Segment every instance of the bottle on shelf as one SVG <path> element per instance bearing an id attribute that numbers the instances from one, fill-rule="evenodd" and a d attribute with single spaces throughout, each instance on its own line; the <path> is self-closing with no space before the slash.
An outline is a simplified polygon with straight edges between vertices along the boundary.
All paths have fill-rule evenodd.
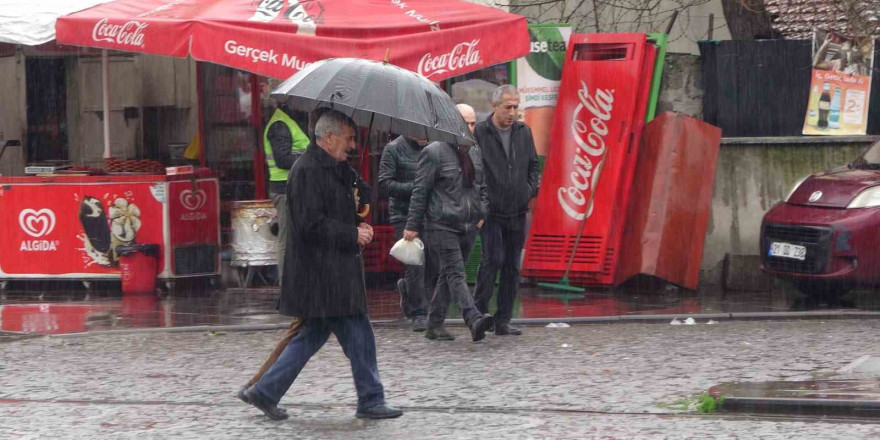
<path id="1" fill-rule="evenodd" d="M 829 112 L 828 123 L 828 128 L 832 129 L 836 129 L 840 128 L 840 112 L 841 106 L 842 92 L 840 87 L 835 87 L 833 96 L 831 100 Z"/>
<path id="2" fill-rule="evenodd" d="M 812 126 L 817 126 L 819 118 L 818 114 L 819 110 L 819 104 L 820 94 L 818 85 L 813 86 L 809 101 L 808 108 L 807 125 Z"/>
<path id="3" fill-rule="evenodd" d="M 823 90 L 818 103 L 818 115 L 817 128 L 824 129 L 828 128 L 828 124 L 831 100 L 830 93 L 830 84 L 826 82 L 823 86 Z"/>

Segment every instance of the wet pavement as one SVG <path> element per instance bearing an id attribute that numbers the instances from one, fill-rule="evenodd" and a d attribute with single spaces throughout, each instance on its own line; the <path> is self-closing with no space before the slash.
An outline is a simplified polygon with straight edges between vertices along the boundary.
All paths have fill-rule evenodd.
<path id="1" fill-rule="evenodd" d="M 162 298 L 155 295 L 123 294 L 112 289 L 94 292 L 72 290 L 63 288 L 38 292 L 23 290 L 7 291 L 0 300 L 0 341 L 5 333 L 22 333 L 53 334 L 125 329 L 160 328 L 212 325 L 242 325 L 279 324 L 287 321 L 276 314 L 275 305 L 279 292 L 278 287 L 267 287 L 218 291 L 184 291 Z M 845 304 L 816 303 L 792 290 L 781 289 L 770 292 L 695 292 L 673 289 L 645 289 L 633 288 L 610 291 L 592 291 L 582 295 L 568 295 L 545 291 L 534 287 L 522 287 L 515 305 L 514 318 L 521 321 L 658 319 L 663 320 L 693 316 L 717 319 L 732 318 L 815 316 L 853 315 L 880 316 L 880 292 L 871 291 L 855 292 L 848 296 Z M 371 318 L 377 322 L 399 321 L 403 319 L 400 311 L 398 294 L 391 289 L 373 288 L 368 291 L 368 302 Z M 454 306 L 449 316 L 458 316 Z"/>
<path id="2" fill-rule="evenodd" d="M 880 418 L 880 357 L 868 355 L 864 355 L 833 373 L 814 374 L 812 380 L 737 382 L 722 383 L 709 389 L 709 393 L 716 398 L 724 397 L 719 409 L 726 412 L 757 414 L 779 414 L 874 418 Z"/>
<path id="3" fill-rule="evenodd" d="M 0 342 L 0 438 L 213 438 L 407 438 L 578 438 L 645 439 L 664 438 L 865 439 L 880 436 L 880 426 L 873 421 L 809 417 L 747 417 L 721 414 L 700 415 L 693 409 L 696 396 L 721 383 L 771 381 L 803 381 L 834 374 L 860 356 L 873 352 L 880 342 L 880 319 L 810 320 L 782 321 L 722 321 L 715 325 L 674 326 L 664 323 L 573 324 L 565 329 L 526 325 L 523 337 L 489 337 L 479 344 L 468 342 L 463 326 L 450 328 L 460 339 L 447 343 L 429 341 L 403 324 L 376 327 L 380 370 L 389 401 L 408 410 L 402 418 L 388 421 L 364 421 L 353 418 L 355 398 L 349 365 L 338 344 L 332 339 L 310 362 L 281 404 L 291 409 L 292 419 L 279 423 L 271 422 L 254 409 L 236 400 L 234 395 L 281 336 L 281 331 L 63 335 Z"/>

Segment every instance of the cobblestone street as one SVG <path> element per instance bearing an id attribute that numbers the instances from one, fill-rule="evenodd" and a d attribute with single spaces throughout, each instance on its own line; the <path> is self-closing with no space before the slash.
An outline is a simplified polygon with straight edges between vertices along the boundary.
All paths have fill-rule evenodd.
<path id="1" fill-rule="evenodd" d="M 408 410 L 402 418 L 388 421 L 364 421 L 354 418 L 355 394 L 348 363 L 335 340 L 331 340 L 308 365 L 282 402 L 293 414 L 288 421 L 274 423 L 233 396 L 238 387 L 247 380 L 280 336 L 281 331 L 198 333 L 167 333 L 33 338 L 0 343 L 0 438 L 284 438 L 475 438 L 479 436 L 501 438 L 798 438 L 832 439 L 877 438 L 880 426 L 860 421 L 760 418 L 725 415 L 700 415 L 684 407 L 694 396 L 721 382 L 807 379 L 834 372 L 863 354 L 874 354 L 880 340 L 880 320 L 850 320 L 722 321 L 716 325 L 673 326 L 666 324 L 595 324 L 560 328 L 526 327 L 523 337 L 489 337 L 483 343 L 471 344 L 463 326 L 450 328 L 460 339 L 450 343 L 431 342 L 402 326 L 376 327 L 380 369 L 389 402 Z"/>

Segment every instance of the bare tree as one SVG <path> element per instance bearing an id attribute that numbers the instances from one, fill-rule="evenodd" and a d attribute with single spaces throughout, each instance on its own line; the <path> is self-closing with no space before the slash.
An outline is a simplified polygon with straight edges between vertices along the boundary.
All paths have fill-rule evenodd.
<path id="1" fill-rule="evenodd" d="M 880 34 L 880 7 L 880 1 L 874 0 L 838 0 L 837 4 L 846 19 L 846 27 L 845 32 L 851 35 L 858 36 L 867 36 Z"/>
<path id="2" fill-rule="evenodd" d="M 771 27 L 772 19 L 771 14 L 767 11 L 764 0 L 721 0 L 723 11 L 732 39 L 737 40 L 748 40 L 777 37 L 778 33 Z"/>
<path id="3" fill-rule="evenodd" d="M 688 11 L 695 6 L 706 4 L 713 0 L 495 0 L 496 5 L 509 7 L 511 12 L 524 15 L 536 22 L 562 22 L 571 24 L 575 32 L 631 32 L 662 31 L 674 12 L 678 10 L 680 26 L 684 28 L 689 27 L 691 18 Z"/>
<path id="4" fill-rule="evenodd" d="M 814 29 L 823 29 L 850 36 L 875 36 L 880 34 L 880 0 L 810 0 L 806 2 L 802 0 L 721 0 L 726 3 L 730 3 L 732 8 L 745 9 L 752 13 L 753 18 L 763 10 L 772 17 L 774 32 L 779 32 L 787 38 L 796 39 L 811 39 Z M 735 25 L 729 22 L 732 33 Z M 763 3 L 764 9 L 760 6 L 756 2 Z M 725 13 L 729 10 L 725 4 Z"/>

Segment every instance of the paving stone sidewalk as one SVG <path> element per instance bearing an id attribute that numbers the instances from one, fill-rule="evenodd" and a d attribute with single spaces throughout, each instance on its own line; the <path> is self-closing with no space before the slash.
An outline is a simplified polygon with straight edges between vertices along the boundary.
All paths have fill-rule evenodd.
<path id="1" fill-rule="evenodd" d="M 353 418 L 355 397 L 348 361 L 333 338 L 310 362 L 281 404 L 292 411 L 292 419 L 276 424 L 234 398 L 234 392 L 253 372 L 281 335 L 281 331 L 104 335 L 75 338 L 37 338 L 0 343 L 0 438 L 279 438 L 288 434 L 301 438 L 474 438 L 481 435 L 502 438 L 871 438 L 880 435 L 880 425 L 853 421 L 701 416 L 690 412 L 681 404 L 720 382 L 808 379 L 835 371 L 863 354 L 875 354 L 880 342 L 880 319 L 849 320 L 724 321 L 716 325 L 677 326 L 635 323 L 576 325 L 569 328 L 526 327 L 523 337 L 489 337 L 483 343 L 470 343 L 462 326 L 450 329 L 460 337 L 450 344 L 430 341 L 404 327 L 376 327 L 380 369 L 389 402 L 409 410 L 402 418 L 391 421 L 364 421 Z"/>

